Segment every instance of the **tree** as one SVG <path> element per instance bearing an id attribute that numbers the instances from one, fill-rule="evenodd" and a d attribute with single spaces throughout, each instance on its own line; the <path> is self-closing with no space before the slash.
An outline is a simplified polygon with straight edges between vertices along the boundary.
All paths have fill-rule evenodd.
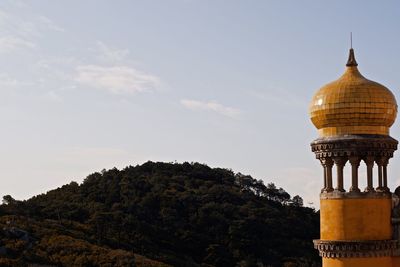
<path id="1" fill-rule="evenodd" d="M 81 184 L 71 183 L 24 201 L 18 201 L 9 196 L 5 196 L 1 208 L 5 214 L 16 214 L 39 222 L 37 226 L 26 226 L 29 232 L 33 229 L 32 235 L 38 238 L 52 237 L 50 244 L 44 244 L 43 249 L 53 249 L 52 256 L 70 249 L 71 261 L 75 256 L 84 266 L 89 266 L 91 252 L 83 253 L 91 250 L 90 244 L 104 248 L 120 249 L 141 254 L 153 258 L 158 258 L 174 266 L 283 266 L 284 262 L 296 262 L 305 261 L 319 265 L 320 259 L 310 240 L 318 238 L 319 232 L 319 217 L 315 210 L 302 207 L 303 201 L 300 196 L 291 197 L 286 191 L 272 183 L 265 185 L 262 180 L 257 180 L 250 176 L 233 172 L 227 169 L 213 168 L 197 163 L 160 163 L 148 162 L 142 165 L 127 167 L 123 170 L 113 169 L 91 174 Z M 60 259 L 59 265 L 75 265 L 79 264 L 66 261 L 62 264 Z M 74 247 L 80 247 L 79 251 L 74 252 Z M 105 250 L 97 250 L 103 254 Z M 60 239 L 55 237 L 65 235 Z"/>
<path id="2" fill-rule="evenodd" d="M 2 204 L 3 203 L 5 205 L 12 205 L 17 203 L 17 201 L 10 195 L 7 195 L 3 196 Z"/>
<path id="3" fill-rule="evenodd" d="M 291 203 L 291 205 L 298 207 L 303 207 L 303 199 L 299 196 L 297 195 L 293 197 Z"/>

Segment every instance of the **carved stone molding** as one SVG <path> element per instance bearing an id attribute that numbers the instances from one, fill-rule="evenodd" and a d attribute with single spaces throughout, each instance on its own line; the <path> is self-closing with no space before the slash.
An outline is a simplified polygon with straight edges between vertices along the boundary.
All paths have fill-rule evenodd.
<path id="1" fill-rule="evenodd" d="M 325 138 L 321 138 L 314 140 L 311 144 L 312 151 L 316 154 L 316 158 L 320 159 L 324 158 L 341 157 L 349 158 L 350 157 L 355 156 L 363 158 L 368 157 L 379 157 L 392 158 L 395 150 L 397 150 L 398 141 L 389 136 L 371 135 L 348 135 L 350 136 L 345 136 Z"/>
<path id="2" fill-rule="evenodd" d="M 392 256 L 398 248 L 398 240 L 379 240 L 357 241 L 334 241 L 318 240 L 314 240 L 314 247 L 319 250 L 319 255 L 326 258 L 342 258 L 379 257 L 383 257 Z"/>

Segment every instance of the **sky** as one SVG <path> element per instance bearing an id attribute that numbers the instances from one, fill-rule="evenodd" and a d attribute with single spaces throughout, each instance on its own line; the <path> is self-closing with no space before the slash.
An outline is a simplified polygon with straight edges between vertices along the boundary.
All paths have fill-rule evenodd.
<path id="1" fill-rule="evenodd" d="M 308 106 L 312 96 L 321 86 L 339 77 L 344 70 L 350 44 L 349 35 L 353 31 L 353 44 L 360 71 L 368 78 L 384 84 L 400 99 L 400 3 L 396 1 L 333 1 L 160 0 L 138 1 L 72 0 L 64 1 L 42 0 L 33 1 L 3 0 L 0 6 L 0 196 L 9 194 L 18 199 L 25 199 L 74 181 L 80 182 L 91 173 L 115 167 L 120 169 L 148 161 L 183 162 L 200 162 L 210 166 L 227 168 L 282 187 L 292 195 L 302 195 L 306 204 L 318 208 L 318 195 L 322 186 L 322 168 L 310 149 L 310 143 L 319 136 L 308 117 Z M 395 155 L 389 165 L 389 183 L 392 190 L 400 184 L 400 155 Z M 399 140 L 400 130 L 398 121 L 391 129 L 391 135 Z M 350 174 L 347 166 L 344 186 L 349 187 Z M 364 184 L 365 170 L 361 170 L 360 185 Z"/>

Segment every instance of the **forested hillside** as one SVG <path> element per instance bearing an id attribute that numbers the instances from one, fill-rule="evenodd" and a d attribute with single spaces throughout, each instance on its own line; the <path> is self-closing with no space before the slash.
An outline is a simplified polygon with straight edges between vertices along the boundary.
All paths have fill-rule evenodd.
<path id="1" fill-rule="evenodd" d="M 148 162 L 139 166 L 130 166 L 122 170 L 113 169 L 89 175 L 82 184 L 74 182 L 25 201 L 19 201 L 5 195 L 0 211 L 1 236 L 0 247 L 0 261 L 17 261 L 21 264 L 31 262 L 61 266 L 133 266 L 133 252 L 175 266 L 320 266 L 320 260 L 311 240 L 319 237 L 319 220 L 317 212 L 310 208 L 303 207 L 302 199 L 298 196 L 291 198 L 288 193 L 272 184 L 265 185 L 249 176 L 219 168 L 213 168 L 197 163 L 158 163 Z M 25 239 L 10 237 L 12 228 L 22 231 Z M 81 259 L 74 262 L 70 257 Z M 20 244 L 13 247 L 13 241 Z"/>

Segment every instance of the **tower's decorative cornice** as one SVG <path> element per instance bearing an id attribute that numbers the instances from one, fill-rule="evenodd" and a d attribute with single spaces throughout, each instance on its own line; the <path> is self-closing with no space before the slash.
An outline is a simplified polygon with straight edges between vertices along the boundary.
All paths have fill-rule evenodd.
<path id="1" fill-rule="evenodd" d="M 319 250 L 319 255 L 326 258 L 357 258 L 380 257 L 385 257 L 392 256 L 395 252 L 398 249 L 399 245 L 397 240 L 383 240 L 349 241 L 336 241 L 314 240 L 314 247 Z"/>
<path id="2" fill-rule="evenodd" d="M 392 158 L 394 152 L 397 148 L 398 142 L 389 136 L 361 135 L 349 135 L 347 136 L 343 136 L 327 138 L 321 138 L 317 139 L 311 143 L 312 152 L 316 153 L 316 158 L 321 159 L 321 158 L 332 157 L 355 156 L 364 157 L 368 156 Z"/>

